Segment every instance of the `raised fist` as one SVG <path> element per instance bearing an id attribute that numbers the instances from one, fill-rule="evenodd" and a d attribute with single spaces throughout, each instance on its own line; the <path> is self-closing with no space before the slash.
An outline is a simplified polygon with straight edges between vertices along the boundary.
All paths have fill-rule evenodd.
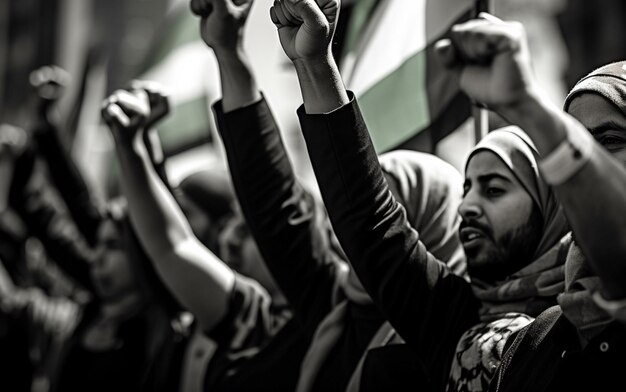
<path id="1" fill-rule="evenodd" d="M 270 10 L 270 16 L 272 21 L 277 27 L 281 44 L 287 56 L 293 61 L 300 59 L 307 60 L 317 60 L 330 55 L 330 46 L 334 33 L 339 13 L 340 4 L 339 0 L 275 0 Z"/>
<path id="2" fill-rule="evenodd" d="M 446 66 L 460 70 L 460 87 L 468 95 L 476 101 L 486 105 L 495 110 L 513 105 L 528 96 L 533 88 L 530 56 L 528 51 L 525 31 L 522 25 L 516 22 L 505 22 L 489 14 L 481 13 L 480 18 L 461 24 L 453 26 L 450 39 L 439 41 L 436 45 L 437 52 Z"/>
<path id="3" fill-rule="evenodd" d="M 217 51 L 223 50 L 232 51 L 241 46 L 243 37 L 243 30 L 253 2 L 253 0 L 191 0 L 190 5 L 193 13 L 201 17 L 200 29 L 202 38 L 207 45 Z"/>
<path id="4" fill-rule="evenodd" d="M 130 91 L 122 90 L 117 90 L 103 102 L 101 113 L 103 119 L 113 133 L 121 139 L 126 139 L 130 140 L 143 131 L 150 116 L 150 107 L 148 95 L 145 91 L 141 90 Z"/>
<path id="5" fill-rule="evenodd" d="M 170 109 L 169 94 L 165 91 L 163 86 L 157 82 L 151 81 L 133 80 L 131 83 L 131 91 L 144 91 L 147 95 L 149 105 L 150 113 L 143 126 L 148 129 L 158 122 L 170 113 Z"/>
<path id="6" fill-rule="evenodd" d="M 54 65 L 48 65 L 31 72 L 29 79 L 31 85 L 36 89 L 38 100 L 38 110 L 45 112 L 49 109 L 49 107 L 61 97 L 70 79 L 69 75 L 66 71 L 59 67 Z"/>
<path id="7" fill-rule="evenodd" d="M 8 124 L 0 124 L 0 157 L 5 157 L 9 156 L 13 158 L 19 157 L 26 147 L 27 146 L 28 136 L 24 129 Z"/>

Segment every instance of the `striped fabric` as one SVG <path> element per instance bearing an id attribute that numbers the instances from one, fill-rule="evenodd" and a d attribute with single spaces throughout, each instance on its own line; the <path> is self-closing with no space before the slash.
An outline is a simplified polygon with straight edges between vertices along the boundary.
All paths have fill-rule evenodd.
<path id="1" fill-rule="evenodd" d="M 471 114 L 469 101 L 460 91 L 449 73 L 444 70 L 433 55 L 433 46 L 436 41 L 445 36 L 452 24 L 469 18 L 473 13 L 476 2 L 471 0 L 377 0 L 361 0 L 355 4 L 348 29 L 346 47 L 340 63 L 343 77 L 347 87 L 355 92 L 375 146 L 379 153 L 396 148 L 411 148 L 432 152 L 437 142 L 461 125 Z"/>
<path id="2" fill-rule="evenodd" d="M 219 91 L 218 68 L 213 54 L 200 39 L 198 19 L 191 14 L 185 2 L 170 12 L 164 24 L 156 35 L 141 73 L 140 79 L 156 81 L 164 85 L 169 93 L 172 106 L 171 114 L 157 127 L 166 156 L 170 156 L 212 140 L 214 127 L 210 106 L 221 95 Z"/>

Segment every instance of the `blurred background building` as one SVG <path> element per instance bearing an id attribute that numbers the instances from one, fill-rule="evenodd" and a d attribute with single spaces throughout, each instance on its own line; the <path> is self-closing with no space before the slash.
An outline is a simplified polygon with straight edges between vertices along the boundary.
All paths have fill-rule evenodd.
<path id="1" fill-rule="evenodd" d="M 175 183 L 193 171 L 210 166 L 224 170 L 225 166 L 210 107 L 220 97 L 217 67 L 211 51 L 198 39 L 198 20 L 190 13 L 187 0 L 0 0 L 0 122 L 26 126 L 30 118 L 28 73 L 42 65 L 57 64 L 70 72 L 73 78 L 58 110 L 66 131 L 65 139 L 87 177 L 103 199 L 117 194 L 112 144 L 100 120 L 100 103 L 105 96 L 135 78 L 161 81 L 172 94 L 173 112 L 159 128 L 167 157 L 170 176 Z M 550 99 L 560 105 L 567 91 L 576 80 L 596 67 L 607 62 L 626 58 L 626 3 L 620 0 L 493 0 L 493 8 L 497 17 L 520 20 L 527 28 L 536 74 Z M 271 0 L 256 0 L 247 28 L 246 44 L 261 87 L 271 103 L 298 172 L 311 187 L 315 188 L 294 111 L 301 102 L 299 88 L 292 68 L 279 46 L 275 29 L 267 17 Z M 397 145 L 435 152 L 461 169 L 467 152 L 475 142 L 472 119 L 445 138 Z M 366 10 L 365 16 L 375 20 L 388 0 L 345 0 L 342 17 L 349 19 Z M 339 41 L 353 40 L 346 26 L 337 33 Z M 499 125 L 498 118 L 492 118 L 492 127 Z M 340 52 L 345 42 L 338 42 Z M 453 2 L 441 0 L 432 4 Z M 426 0 L 412 0 L 426 4 Z"/>

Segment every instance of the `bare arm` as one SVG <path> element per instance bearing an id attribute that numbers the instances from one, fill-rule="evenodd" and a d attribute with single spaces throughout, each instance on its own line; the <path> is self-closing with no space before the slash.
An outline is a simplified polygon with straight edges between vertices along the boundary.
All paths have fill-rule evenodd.
<path id="1" fill-rule="evenodd" d="M 234 273 L 196 239 L 185 217 L 172 196 L 155 171 L 144 143 L 141 126 L 148 112 L 148 108 L 143 108 L 140 94 L 133 95 L 124 91 L 119 91 L 114 95 L 115 99 L 106 107 L 104 115 L 113 133 L 123 173 L 121 177 L 122 187 L 128 200 L 130 217 L 139 239 L 166 285 L 180 302 L 196 316 L 203 330 L 208 331 L 226 315 L 230 296 L 234 282 Z"/>

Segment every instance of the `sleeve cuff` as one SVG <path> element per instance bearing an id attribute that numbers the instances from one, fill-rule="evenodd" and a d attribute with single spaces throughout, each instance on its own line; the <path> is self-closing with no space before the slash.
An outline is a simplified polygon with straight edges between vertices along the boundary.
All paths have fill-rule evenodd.
<path id="1" fill-rule="evenodd" d="M 559 185 L 564 183 L 581 170 L 590 159 L 595 141 L 589 133 L 581 126 L 568 125 L 566 128 L 566 138 L 548 155 L 541 160 L 539 164 L 540 169 L 546 182 L 551 185 Z"/>

